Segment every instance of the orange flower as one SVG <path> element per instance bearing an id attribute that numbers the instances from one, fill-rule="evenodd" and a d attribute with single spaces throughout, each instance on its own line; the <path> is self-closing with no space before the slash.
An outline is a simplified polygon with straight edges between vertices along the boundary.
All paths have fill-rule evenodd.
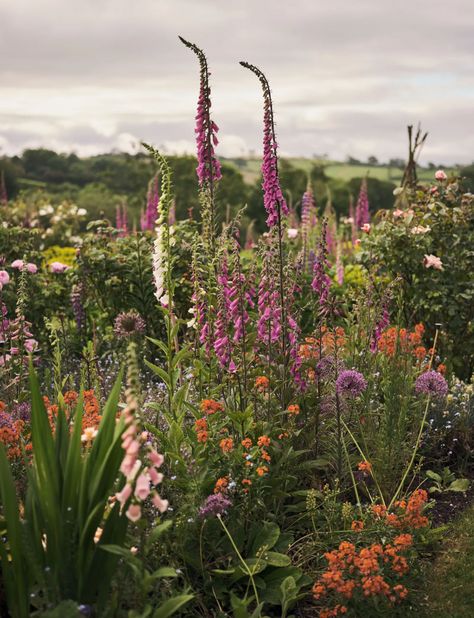
<path id="1" fill-rule="evenodd" d="M 200 405 L 201 409 L 205 414 L 210 415 L 224 410 L 224 405 L 212 399 L 204 399 Z"/>
<path id="2" fill-rule="evenodd" d="M 258 376 L 255 381 L 255 387 L 257 390 L 261 392 L 267 390 L 269 387 L 269 380 L 267 377 L 263 376 Z"/>
<path id="3" fill-rule="evenodd" d="M 227 489 L 229 482 L 229 478 L 227 477 L 220 477 L 216 482 L 214 489 L 214 494 L 223 493 L 225 493 Z"/>
<path id="4" fill-rule="evenodd" d="M 262 477 L 263 475 L 269 471 L 268 467 L 266 466 L 260 466 L 256 468 L 256 473 L 257 471 L 258 476 Z"/>
<path id="5" fill-rule="evenodd" d="M 354 531 L 358 532 L 363 530 L 364 528 L 364 524 L 362 521 L 358 520 L 354 520 L 351 524 L 351 529 Z"/>
<path id="6" fill-rule="evenodd" d="M 372 465 L 367 461 L 362 461 L 358 463 L 358 470 L 365 473 L 371 473 L 372 469 Z"/>
<path id="7" fill-rule="evenodd" d="M 413 538 L 411 534 L 401 534 L 397 536 L 394 540 L 394 545 L 401 548 L 407 548 L 412 546 L 413 542 Z"/>
<path id="8" fill-rule="evenodd" d="M 414 351 L 414 354 L 417 359 L 421 361 L 422 360 L 426 357 L 426 352 L 427 354 L 426 348 L 423 346 L 417 346 Z"/>
<path id="9" fill-rule="evenodd" d="M 194 424 L 196 432 L 197 431 L 206 431 L 208 427 L 207 424 L 207 419 L 204 417 L 197 419 Z"/>
<path id="10" fill-rule="evenodd" d="M 263 449 L 261 451 L 261 458 L 265 461 L 270 462 L 271 460 L 271 458 L 269 454 Z"/>
<path id="11" fill-rule="evenodd" d="M 252 481 L 250 479 L 244 478 L 242 481 L 242 485 L 246 485 L 248 486 L 252 485 Z"/>
<path id="12" fill-rule="evenodd" d="M 224 454 L 229 453 L 234 449 L 234 442 L 232 438 L 224 438 L 220 441 L 219 445 L 221 449 Z"/>
<path id="13" fill-rule="evenodd" d="M 443 375 L 445 375 L 446 371 L 446 365 L 441 363 L 442 364 L 439 364 L 436 370 L 438 372 Z"/>
<path id="14" fill-rule="evenodd" d="M 0 401 L 0 412 L 3 412 L 6 408 L 6 404 L 2 401 Z"/>
<path id="15" fill-rule="evenodd" d="M 199 443 L 206 443 L 208 439 L 208 432 L 204 430 L 197 432 L 197 439 Z"/>
<path id="16" fill-rule="evenodd" d="M 76 404 L 78 399 L 78 394 L 76 391 L 72 390 L 71 391 L 67 391 L 63 396 L 64 400 L 67 405 L 71 406 Z"/>
<path id="17" fill-rule="evenodd" d="M 289 435 L 287 432 L 282 432 L 284 433 L 279 434 L 278 439 L 281 440 L 290 436 Z"/>
<path id="18" fill-rule="evenodd" d="M 252 447 L 252 442 L 250 438 L 246 438 L 241 441 L 241 445 L 246 449 L 248 450 L 249 449 Z"/>
<path id="19" fill-rule="evenodd" d="M 287 409 L 288 413 L 294 415 L 298 415 L 300 412 L 300 408 L 298 404 L 291 404 L 293 405 L 289 405 Z"/>
<path id="20" fill-rule="evenodd" d="M 268 436 L 264 435 L 263 435 L 259 437 L 257 443 L 259 447 L 263 447 L 264 446 L 268 447 L 270 444 L 270 439 Z"/>
<path id="21" fill-rule="evenodd" d="M 382 518 L 385 517 L 386 513 L 386 507 L 383 505 L 379 504 L 375 504 L 371 506 L 372 513 L 378 518 Z"/>

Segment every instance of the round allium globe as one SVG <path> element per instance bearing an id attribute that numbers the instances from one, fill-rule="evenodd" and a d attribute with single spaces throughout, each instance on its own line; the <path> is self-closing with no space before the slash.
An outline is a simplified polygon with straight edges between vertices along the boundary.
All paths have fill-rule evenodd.
<path id="1" fill-rule="evenodd" d="M 419 394 L 424 394 L 439 398 L 444 398 L 448 392 L 448 385 L 444 377 L 436 371 L 430 370 L 420 375 L 415 382 L 415 391 Z"/>
<path id="2" fill-rule="evenodd" d="M 209 495 L 199 510 L 199 516 L 204 519 L 208 517 L 211 517 L 224 514 L 232 505 L 232 501 L 221 493 Z"/>
<path id="3" fill-rule="evenodd" d="M 116 318 L 114 324 L 114 331 L 118 337 L 130 337 L 134 335 L 139 335 L 145 333 L 146 324 L 144 320 L 137 312 L 132 310 L 132 311 L 120 313 Z"/>
<path id="4" fill-rule="evenodd" d="M 345 370 L 340 373 L 336 381 L 336 390 L 339 395 L 351 398 L 357 398 L 367 387 L 367 382 L 362 374 L 355 370 Z"/>

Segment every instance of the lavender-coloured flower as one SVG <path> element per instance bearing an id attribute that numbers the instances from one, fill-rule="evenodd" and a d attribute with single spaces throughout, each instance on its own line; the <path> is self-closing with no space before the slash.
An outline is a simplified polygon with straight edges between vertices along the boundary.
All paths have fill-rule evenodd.
<path id="1" fill-rule="evenodd" d="M 321 358 L 318 362 L 315 367 L 315 373 L 318 379 L 323 380 L 327 380 L 331 378 L 335 375 L 336 369 L 336 358 L 332 355 L 328 355 Z M 344 370 L 344 366 L 342 362 L 338 360 L 337 363 L 337 369 L 339 374 Z"/>
<path id="2" fill-rule="evenodd" d="M 415 391 L 419 394 L 424 394 L 439 398 L 444 398 L 448 392 L 448 385 L 444 377 L 436 371 L 430 370 L 420 375 L 415 382 Z"/>
<path id="3" fill-rule="evenodd" d="M 313 264 L 313 273 L 312 288 L 315 293 L 319 295 L 319 304 L 321 308 L 325 307 L 329 295 L 331 280 L 326 270 L 329 265 L 327 258 L 326 233 L 327 227 L 327 222 L 325 219 L 322 226 L 321 235 L 318 251 Z"/>
<path id="4" fill-rule="evenodd" d="M 355 220 L 356 225 L 357 229 L 362 229 L 363 225 L 370 223 L 370 217 L 368 195 L 367 180 L 368 179 L 364 178 L 361 183 L 360 190 L 356 207 Z"/>
<path id="5" fill-rule="evenodd" d="M 19 403 L 13 405 L 11 415 L 13 419 L 17 420 L 21 420 L 27 422 L 31 419 L 31 404 L 26 401 Z"/>
<path id="6" fill-rule="evenodd" d="M 140 335 L 144 333 L 146 328 L 146 324 L 144 320 L 137 312 L 132 310 L 132 311 L 120 313 L 116 318 L 114 324 L 114 331 L 117 336 L 125 338 L 135 335 Z"/>
<path id="7" fill-rule="evenodd" d="M 85 325 L 86 317 L 85 310 L 83 305 L 84 291 L 84 284 L 80 282 L 72 286 L 70 297 L 73 312 L 78 330 L 82 330 Z"/>
<path id="8" fill-rule="evenodd" d="M 270 229 L 279 224 L 283 215 L 289 215 L 289 210 L 281 189 L 278 170 L 278 164 L 277 145 L 274 124 L 273 108 L 270 87 L 265 75 L 255 66 L 245 62 L 241 62 L 240 64 L 254 73 L 259 79 L 262 86 L 264 101 L 263 153 L 262 172 L 263 181 L 262 186 L 264 194 L 264 206 L 268 216 L 266 222 Z"/>
<path id="9" fill-rule="evenodd" d="M 335 384 L 337 393 L 342 396 L 350 398 L 357 398 L 367 387 L 367 382 L 362 374 L 355 370 L 344 370 L 339 375 Z"/>
<path id="10" fill-rule="evenodd" d="M 199 516 L 204 519 L 210 517 L 216 517 L 214 516 L 225 514 L 232 505 L 232 501 L 221 493 L 209 495 L 199 510 Z"/>
<path id="11" fill-rule="evenodd" d="M 206 57 L 203 51 L 194 44 L 179 37 L 183 44 L 194 52 L 199 60 L 200 70 L 200 86 L 196 117 L 196 129 L 195 127 L 198 166 L 196 170 L 200 186 L 218 181 L 221 177 L 221 168 L 220 163 L 216 157 L 214 148 L 218 143 L 217 134 L 219 129 L 217 125 L 212 121 L 210 113 L 211 103 L 211 91 L 209 83 L 209 71 Z"/>

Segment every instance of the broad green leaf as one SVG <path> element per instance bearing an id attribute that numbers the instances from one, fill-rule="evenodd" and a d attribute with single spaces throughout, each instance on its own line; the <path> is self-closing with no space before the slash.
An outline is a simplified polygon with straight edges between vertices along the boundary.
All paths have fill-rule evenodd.
<path id="1" fill-rule="evenodd" d="M 172 615 L 176 613 L 179 609 L 193 599 L 193 595 L 180 595 L 166 601 L 158 608 L 157 608 L 153 614 L 153 618 L 167 618 Z"/>

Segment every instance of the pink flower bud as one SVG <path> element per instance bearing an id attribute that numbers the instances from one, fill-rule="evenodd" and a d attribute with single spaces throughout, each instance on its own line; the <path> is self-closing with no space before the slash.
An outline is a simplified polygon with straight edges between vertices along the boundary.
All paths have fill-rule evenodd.
<path id="1" fill-rule="evenodd" d="M 437 170 L 435 174 L 435 179 L 439 181 L 444 181 L 448 178 L 447 177 L 446 173 L 442 170 Z"/>
<path id="2" fill-rule="evenodd" d="M 118 500 L 121 505 L 121 507 L 123 507 L 131 495 L 132 491 L 132 486 L 128 483 L 127 483 L 120 492 L 119 492 L 115 494 L 115 498 Z"/>
<path id="3" fill-rule="evenodd" d="M 150 477 L 145 471 L 140 474 L 137 480 L 135 490 L 135 496 L 142 501 L 146 499 L 150 492 Z"/>
<path id="4" fill-rule="evenodd" d="M 168 508 L 169 503 L 168 500 L 165 500 L 160 497 L 156 492 L 152 497 L 152 501 L 154 505 L 160 512 L 160 513 L 164 513 Z"/>

